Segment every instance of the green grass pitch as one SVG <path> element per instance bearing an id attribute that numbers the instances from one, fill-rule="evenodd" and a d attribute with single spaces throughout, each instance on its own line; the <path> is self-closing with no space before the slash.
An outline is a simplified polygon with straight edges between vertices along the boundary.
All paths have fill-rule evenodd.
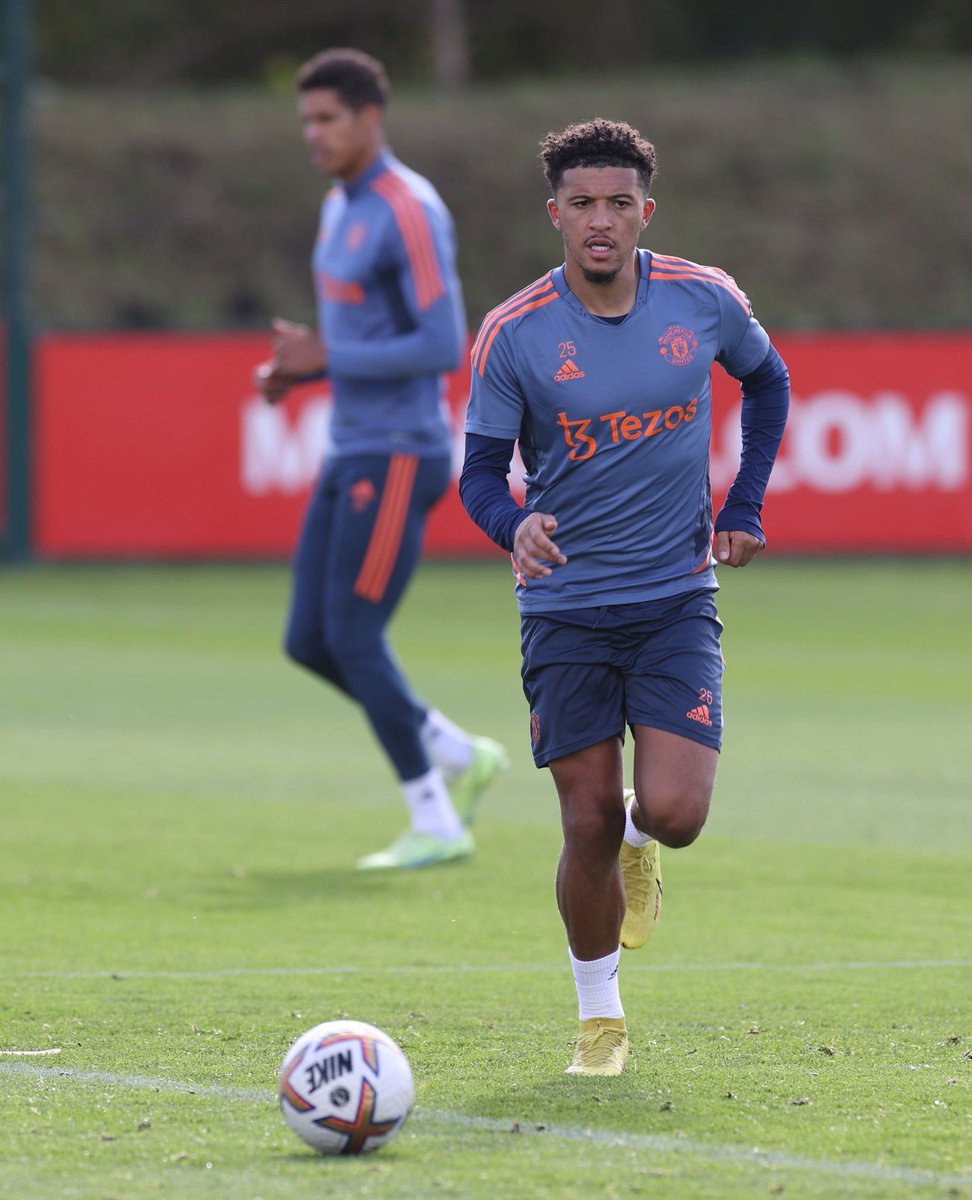
<path id="1" fill-rule="evenodd" d="M 627 1072 L 615 1080 L 565 1077 L 577 1013 L 552 886 L 560 832 L 551 782 L 531 764 L 511 586 L 505 564 L 424 564 L 393 628 L 396 648 L 418 690 L 458 721 L 507 743 L 513 767 L 482 805 L 473 862 L 421 872 L 362 877 L 351 864 L 400 832 L 404 807 L 357 711 L 284 661 L 278 647 L 288 579 L 282 567 L 42 567 L 0 573 L 0 1196 L 42 1198 L 488 1198 L 919 1198 L 972 1196 L 972 755 L 972 562 L 800 562 L 766 560 L 722 577 L 727 709 L 726 743 L 709 824 L 695 847 L 665 856 L 666 910 L 654 941 L 622 959 L 622 990 L 634 1047 Z M 286 1047 L 306 1027 L 342 1014 L 385 1027 L 409 1054 L 417 1082 L 416 1110 L 393 1145 L 362 1159 L 319 1159 L 284 1126 L 272 1092 Z"/>

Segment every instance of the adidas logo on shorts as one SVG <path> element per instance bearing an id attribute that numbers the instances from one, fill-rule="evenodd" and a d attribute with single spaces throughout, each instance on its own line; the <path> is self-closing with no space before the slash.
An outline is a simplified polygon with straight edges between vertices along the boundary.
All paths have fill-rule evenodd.
<path id="1" fill-rule="evenodd" d="M 713 723 L 710 717 L 709 707 L 706 704 L 702 704 L 686 712 L 686 717 L 699 723 L 706 726 L 711 727 Z"/>

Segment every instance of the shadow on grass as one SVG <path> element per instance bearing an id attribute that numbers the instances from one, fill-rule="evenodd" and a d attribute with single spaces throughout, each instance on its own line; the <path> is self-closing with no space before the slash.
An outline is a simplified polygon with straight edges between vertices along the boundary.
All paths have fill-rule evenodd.
<path id="1" fill-rule="evenodd" d="M 346 866 L 326 866 L 314 870 L 268 872 L 260 871 L 230 874 L 203 888 L 209 907 L 221 909 L 264 909 L 339 900 L 342 905 L 362 901 L 394 904 L 395 898 L 418 898 L 431 902 L 445 899 L 457 887 L 466 887 L 471 880 L 466 863 L 448 863 L 428 870 L 362 871 Z"/>

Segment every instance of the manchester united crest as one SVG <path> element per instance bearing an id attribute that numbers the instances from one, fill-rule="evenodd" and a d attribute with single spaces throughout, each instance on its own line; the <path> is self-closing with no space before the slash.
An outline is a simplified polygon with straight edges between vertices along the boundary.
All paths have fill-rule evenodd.
<path id="1" fill-rule="evenodd" d="M 694 359 L 698 346 L 698 342 L 694 331 L 679 325 L 669 325 L 658 341 L 660 354 L 667 362 L 679 367 L 687 366 Z"/>

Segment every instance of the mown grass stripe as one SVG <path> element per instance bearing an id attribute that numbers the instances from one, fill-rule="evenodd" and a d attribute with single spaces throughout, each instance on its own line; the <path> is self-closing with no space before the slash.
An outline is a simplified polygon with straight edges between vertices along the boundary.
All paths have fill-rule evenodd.
<path id="1" fill-rule="evenodd" d="M 821 1174 L 838 1174 L 873 1180 L 943 1187 L 962 1187 L 972 1184 L 972 1175 L 942 1175 L 917 1168 L 851 1160 L 820 1159 L 743 1146 L 711 1144 L 680 1137 L 574 1127 L 543 1126 L 448 1111 L 425 1110 L 418 1108 L 409 1120 L 416 1125 L 459 1127 L 491 1133 L 515 1134 L 644 1151 L 681 1154 L 734 1165 L 751 1165 Z M 28 1076 L 32 1079 L 66 1080 L 84 1085 L 102 1085 L 133 1090 L 164 1091 L 190 1095 L 208 1096 L 237 1102 L 269 1104 L 276 1103 L 276 1094 L 268 1088 L 236 1088 L 213 1084 L 192 1084 L 164 1078 L 99 1071 L 85 1071 L 0 1061 L 0 1075 Z"/>
<path id="2" fill-rule="evenodd" d="M 150 978 L 155 979 L 195 979 L 241 977 L 285 977 L 351 975 L 496 974 L 516 974 L 565 970 L 564 963 L 509 963 L 503 964 L 367 965 L 356 964 L 310 967 L 232 967 L 207 970 L 131 970 L 125 969 L 79 972 L 8 972 L 5 977 L 9 980 L 50 979 L 57 980 Z M 945 959 L 941 960 L 910 960 L 784 963 L 741 962 L 727 963 L 633 963 L 623 960 L 623 971 L 664 972 L 809 971 L 814 972 L 949 969 L 972 968 L 971 959 Z"/>

